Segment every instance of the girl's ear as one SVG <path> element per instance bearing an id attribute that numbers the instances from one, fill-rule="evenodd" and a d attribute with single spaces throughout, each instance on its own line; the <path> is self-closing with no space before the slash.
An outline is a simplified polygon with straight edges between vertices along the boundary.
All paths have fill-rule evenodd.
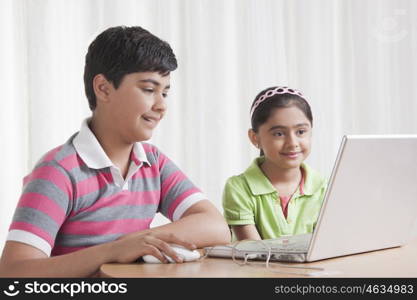
<path id="1" fill-rule="evenodd" d="M 257 134 L 253 129 L 249 129 L 248 132 L 248 136 L 251 142 L 255 147 L 260 148 L 260 146 L 259 139 Z"/>

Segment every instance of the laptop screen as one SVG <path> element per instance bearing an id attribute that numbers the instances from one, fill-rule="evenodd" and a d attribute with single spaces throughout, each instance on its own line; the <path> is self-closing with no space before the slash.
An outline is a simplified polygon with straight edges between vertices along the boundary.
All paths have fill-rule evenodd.
<path id="1" fill-rule="evenodd" d="M 343 137 L 317 224 L 309 248 L 307 260 L 311 261 L 399 246 L 404 244 L 409 237 L 417 216 L 417 135 L 388 135 L 374 136 L 366 135 L 348 135 Z"/>

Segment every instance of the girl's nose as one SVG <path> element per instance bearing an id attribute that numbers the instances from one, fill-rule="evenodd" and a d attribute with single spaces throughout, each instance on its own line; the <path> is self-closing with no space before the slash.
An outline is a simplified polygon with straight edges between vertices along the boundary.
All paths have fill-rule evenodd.
<path id="1" fill-rule="evenodd" d="M 287 136 L 286 143 L 288 147 L 295 147 L 293 148 L 297 147 L 299 143 L 298 144 L 298 139 L 296 135 L 294 134 L 296 133 L 292 133 L 288 135 Z"/>

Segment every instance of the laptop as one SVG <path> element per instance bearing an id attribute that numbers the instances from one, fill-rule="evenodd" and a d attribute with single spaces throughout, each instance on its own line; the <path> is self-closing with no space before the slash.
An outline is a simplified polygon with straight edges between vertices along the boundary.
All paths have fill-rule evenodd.
<path id="1" fill-rule="evenodd" d="M 244 240 L 234 244 L 210 247 L 205 248 L 207 255 L 214 257 L 230 257 L 256 259 L 265 259 L 269 253 L 271 261 L 299 262 L 307 262 L 401 246 L 407 243 L 412 234 L 416 224 L 417 216 L 417 135 L 345 135 L 342 140 L 328 185 L 316 226 L 312 234 L 297 235 L 259 241 Z"/>

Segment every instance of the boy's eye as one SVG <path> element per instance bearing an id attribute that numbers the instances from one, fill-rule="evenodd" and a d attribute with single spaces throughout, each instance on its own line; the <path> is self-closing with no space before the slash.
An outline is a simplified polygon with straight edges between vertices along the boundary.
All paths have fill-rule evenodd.
<path id="1" fill-rule="evenodd" d="M 274 136 L 280 137 L 284 135 L 283 134 L 282 132 L 274 132 L 273 135 Z"/>
<path id="2" fill-rule="evenodd" d="M 153 89 L 145 88 L 142 89 L 142 90 L 147 93 L 152 93 L 155 91 Z"/>
<path id="3" fill-rule="evenodd" d="M 168 97 L 168 93 L 162 93 L 162 95 L 165 99 L 166 98 Z"/>
<path id="4" fill-rule="evenodd" d="M 302 129 L 301 129 L 296 132 L 300 135 L 301 135 L 305 134 L 307 131 L 308 130 Z"/>

